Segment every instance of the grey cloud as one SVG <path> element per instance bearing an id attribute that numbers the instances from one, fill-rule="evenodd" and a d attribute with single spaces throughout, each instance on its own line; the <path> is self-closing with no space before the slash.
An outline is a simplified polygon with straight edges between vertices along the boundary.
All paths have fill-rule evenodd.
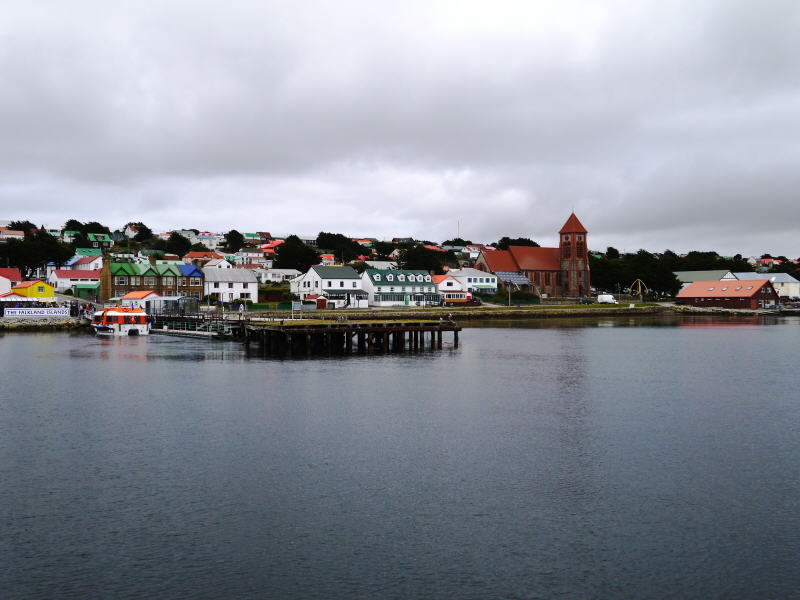
<path id="1" fill-rule="evenodd" d="M 102 204 L 110 197 L 122 199 L 133 213 L 158 226 L 241 227 L 257 218 L 274 230 L 339 230 L 361 235 L 413 234 L 433 238 L 448 237 L 460 217 L 463 234 L 489 242 L 503 235 L 551 236 L 574 207 L 598 244 L 685 248 L 699 242 L 697 224 L 713 224 L 714 234 L 702 243 L 735 244 L 721 250 L 798 252 L 790 230 L 798 216 L 792 196 L 798 180 L 790 166 L 798 162 L 800 53 L 795 51 L 800 31 L 800 6 L 793 2 L 604 2 L 588 6 L 564 2 L 553 17 L 544 3 L 325 3 L 251 2 L 211 3 L 12 3 L 0 27 L 0 103 L 0 158 L 3 170 L 0 201 L 7 214 L 20 202 L 47 221 L 62 221 L 76 213 L 55 198 Z"/>

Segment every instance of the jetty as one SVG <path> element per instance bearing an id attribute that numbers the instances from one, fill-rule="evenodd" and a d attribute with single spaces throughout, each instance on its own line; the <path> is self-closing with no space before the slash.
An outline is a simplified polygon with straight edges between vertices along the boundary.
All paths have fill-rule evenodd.
<path id="1" fill-rule="evenodd" d="M 249 347 L 254 346 L 267 356 L 283 356 L 287 357 L 360 354 L 388 354 L 441 349 L 445 342 L 445 333 L 453 347 L 458 347 L 461 326 L 451 319 L 442 317 L 438 319 L 393 319 L 352 320 L 339 316 L 329 319 L 299 319 L 273 317 L 263 318 L 235 315 L 183 314 L 179 315 L 155 314 L 150 334 L 213 340 L 230 340 L 241 341 Z"/>
<path id="2" fill-rule="evenodd" d="M 461 328 L 453 320 L 435 320 L 337 321 L 303 320 L 270 322 L 266 323 L 250 322 L 244 328 L 244 342 L 249 345 L 257 343 L 264 354 L 271 356 L 294 356 L 403 353 L 439 349 L 443 348 L 443 337 L 445 333 L 452 334 L 452 346 L 458 347 Z"/>

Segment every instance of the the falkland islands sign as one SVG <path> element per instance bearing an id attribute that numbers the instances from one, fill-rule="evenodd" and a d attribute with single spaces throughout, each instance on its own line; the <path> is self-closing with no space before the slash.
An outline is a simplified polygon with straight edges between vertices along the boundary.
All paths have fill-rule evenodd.
<path id="1" fill-rule="evenodd" d="M 57 316 L 70 317 L 70 308 L 6 308 L 4 312 L 4 316 L 9 317 L 52 317 Z"/>

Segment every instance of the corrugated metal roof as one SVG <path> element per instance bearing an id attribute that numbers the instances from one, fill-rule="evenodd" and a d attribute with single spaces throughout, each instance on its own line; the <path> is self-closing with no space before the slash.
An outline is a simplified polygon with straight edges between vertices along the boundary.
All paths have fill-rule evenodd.
<path id="1" fill-rule="evenodd" d="M 697 281 L 706 281 L 719 280 L 730 272 L 727 270 L 705 270 L 703 271 L 678 271 L 674 272 L 675 277 L 682 283 L 691 283 Z"/>
<path id="2" fill-rule="evenodd" d="M 739 280 L 746 280 L 767 279 L 772 282 L 787 283 L 800 283 L 797 279 L 787 273 L 767 273 L 745 272 L 732 274 Z"/>
<path id="3" fill-rule="evenodd" d="M 311 269 L 315 271 L 321 278 L 328 279 L 360 279 L 359 274 L 352 267 L 346 266 L 332 267 L 334 266 L 312 266 Z"/>
<path id="4" fill-rule="evenodd" d="M 220 282 L 243 283 L 257 283 L 258 281 L 254 272 L 246 269 L 223 269 L 213 267 L 202 269 L 206 282 Z"/>

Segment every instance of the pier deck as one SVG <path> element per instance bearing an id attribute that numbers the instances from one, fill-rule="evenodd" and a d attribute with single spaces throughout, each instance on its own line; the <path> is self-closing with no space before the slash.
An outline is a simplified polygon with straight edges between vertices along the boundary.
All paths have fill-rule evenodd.
<path id="1" fill-rule="evenodd" d="M 452 342 L 454 347 L 458 346 L 461 327 L 449 320 L 361 321 L 350 322 L 297 320 L 293 321 L 284 320 L 272 322 L 248 322 L 243 329 L 244 341 L 248 344 L 257 343 L 265 355 L 286 356 L 360 354 L 418 352 L 427 349 L 441 349 L 443 345 L 443 333 L 452 333 Z"/>

